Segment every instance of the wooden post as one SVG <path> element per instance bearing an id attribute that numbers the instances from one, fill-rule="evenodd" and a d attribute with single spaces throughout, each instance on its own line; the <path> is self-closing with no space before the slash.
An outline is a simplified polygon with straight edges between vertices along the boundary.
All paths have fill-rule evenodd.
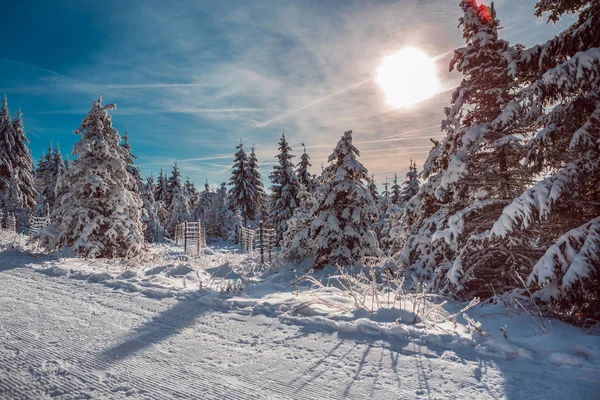
<path id="1" fill-rule="evenodd" d="M 188 238 L 187 231 L 187 221 L 185 221 L 183 225 L 183 230 L 184 230 L 183 234 L 184 248 L 184 254 L 187 254 L 187 236 Z"/>
<path id="2" fill-rule="evenodd" d="M 197 234 L 196 251 L 196 255 L 199 256 L 200 254 L 200 244 L 201 236 L 200 232 L 201 226 L 199 221 L 197 221 Z"/>
<path id="3" fill-rule="evenodd" d="M 269 263 L 271 266 L 272 262 L 272 253 L 273 235 L 273 231 L 271 227 L 269 230 L 269 240 L 268 247 Z"/>
<path id="4" fill-rule="evenodd" d="M 259 226 L 259 242 L 261 258 L 261 264 L 264 264 L 264 250 L 263 227 L 263 223 L 264 222 L 260 221 Z"/>

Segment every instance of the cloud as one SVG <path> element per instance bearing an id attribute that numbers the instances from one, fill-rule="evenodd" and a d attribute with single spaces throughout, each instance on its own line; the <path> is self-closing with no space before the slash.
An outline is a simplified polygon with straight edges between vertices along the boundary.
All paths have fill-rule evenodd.
<path id="1" fill-rule="evenodd" d="M 278 2 L 202 2 L 183 0 L 175 7 L 165 1 L 134 2 L 110 16 L 115 39 L 106 43 L 94 53 L 86 56 L 90 61 L 65 67 L 65 74 L 12 60 L 3 61 L 19 69 L 11 80 L 2 79 L 3 90 L 42 99 L 38 108 L 25 112 L 35 118 L 33 126 L 40 126 L 42 121 L 76 114 L 70 134 L 95 96 L 101 93 L 106 101 L 118 103 L 112 119 L 119 128 L 129 125 L 132 143 L 143 171 L 158 171 L 162 165 L 167 169 L 178 159 L 184 174 L 201 183 L 207 175 L 214 182 L 227 180 L 235 147 L 242 138 L 247 148 L 255 142 L 262 173 L 266 178 L 275 159 L 279 137 L 284 131 L 297 156 L 301 151 L 300 143 L 305 142 L 316 173 L 345 130 L 352 130 L 364 164 L 379 177 L 396 172 L 402 177 L 412 156 L 421 165 L 431 147 L 430 136 L 441 137 L 439 125 L 453 90 L 461 80 L 459 74 L 448 72 L 447 64 L 455 48 L 465 45 L 457 25 L 460 11 L 456 3 L 445 0 L 420 1 Z M 407 46 L 421 48 L 435 61 L 443 89 L 436 96 L 406 109 L 390 109 L 373 78 L 381 59 Z M 530 10 L 533 0 L 524 5 L 506 1 L 497 3 L 498 16 L 507 28 L 500 33 L 512 38 L 526 34 L 527 38 L 548 33 L 546 26 L 540 33 Z"/>

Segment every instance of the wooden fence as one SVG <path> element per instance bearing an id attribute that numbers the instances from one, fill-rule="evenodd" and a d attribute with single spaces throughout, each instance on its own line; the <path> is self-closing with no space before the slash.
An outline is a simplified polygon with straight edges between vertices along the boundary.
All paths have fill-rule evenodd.
<path id="1" fill-rule="evenodd" d="M 15 213 L 11 213 L 5 214 L 4 211 L 0 210 L 0 229 L 11 232 L 16 232 L 16 218 L 14 214 Z"/>
<path id="2" fill-rule="evenodd" d="M 180 224 L 175 227 L 174 241 L 184 249 L 184 254 L 191 256 L 198 256 L 202 253 L 200 251 L 206 247 L 206 234 L 205 229 L 199 221 L 194 221 L 192 222 L 185 222 Z"/>
<path id="3" fill-rule="evenodd" d="M 255 248 L 260 254 L 260 260 L 261 264 L 265 264 L 267 260 L 270 265 L 272 262 L 272 256 L 275 243 L 275 229 L 271 228 L 266 228 L 261 221 L 258 229 L 253 229 L 245 227 L 241 227 L 239 234 L 240 251 L 247 253 L 251 253 L 255 252 Z"/>

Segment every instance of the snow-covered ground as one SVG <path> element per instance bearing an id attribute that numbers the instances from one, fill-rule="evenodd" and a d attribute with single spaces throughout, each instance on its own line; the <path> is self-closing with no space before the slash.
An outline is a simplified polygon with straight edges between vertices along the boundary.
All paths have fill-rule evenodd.
<path id="1" fill-rule="evenodd" d="M 354 308 L 354 298 L 333 285 L 317 288 L 288 286 L 293 272 L 263 271 L 254 259 L 236 253 L 235 248 L 222 244 L 209 248 L 205 257 L 190 262 L 177 254 L 178 249 L 167 246 L 153 247 L 153 256 L 142 264 L 45 256 L 35 258 L 30 254 L 8 249 L 0 255 L 0 398 L 19 399 L 64 398 L 120 398 L 129 396 L 141 398 L 258 399 L 365 399 L 462 398 L 499 399 L 592 399 L 600 397 L 600 338 L 558 321 L 552 321 L 552 334 L 537 335 L 531 317 L 496 305 L 477 306 L 465 312 L 481 325 L 482 337 L 459 312 L 455 327 L 451 319 L 436 325 L 414 316 L 411 296 L 373 313 Z M 448 303 L 436 312 L 440 320 L 459 311 L 465 305 Z M 243 282 L 243 291 L 233 294 L 220 289 Z M 499 329 L 506 326 L 507 340 Z"/>

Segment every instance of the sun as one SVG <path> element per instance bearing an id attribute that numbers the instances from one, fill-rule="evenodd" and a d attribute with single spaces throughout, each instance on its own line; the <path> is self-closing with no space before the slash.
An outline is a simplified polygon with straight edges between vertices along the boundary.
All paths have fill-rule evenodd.
<path id="1" fill-rule="evenodd" d="M 440 84 L 437 76 L 434 61 L 423 52 L 414 48 L 406 48 L 384 58 L 377 72 L 376 81 L 382 89 L 386 97 L 388 104 L 395 108 L 407 107 L 431 97 L 438 92 Z"/>

